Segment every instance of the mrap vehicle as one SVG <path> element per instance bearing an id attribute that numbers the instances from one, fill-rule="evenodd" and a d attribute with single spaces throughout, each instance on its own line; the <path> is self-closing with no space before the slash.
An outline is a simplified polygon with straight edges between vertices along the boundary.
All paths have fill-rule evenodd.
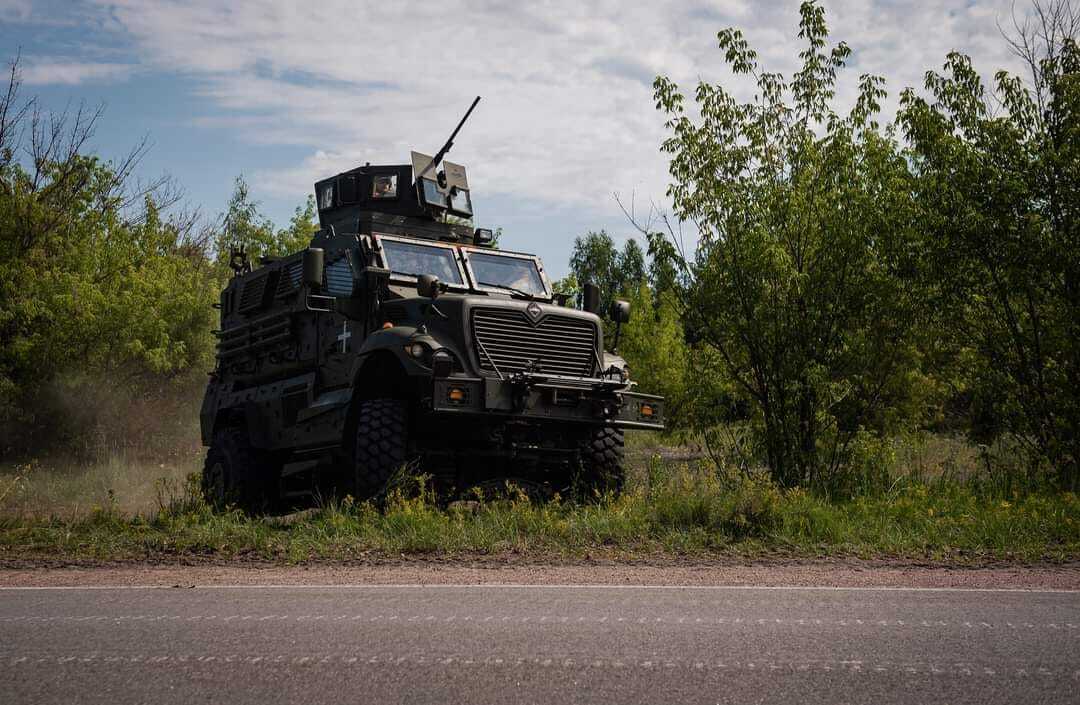
<path id="1" fill-rule="evenodd" d="M 314 184 L 321 229 L 306 250 L 281 258 L 264 258 L 254 270 L 242 250 L 233 250 L 234 276 L 221 295 L 217 358 L 201 409 L 201 435 L 208 452 L 203 473 L 203 489 L 211 504 L 260 511 L 315 492 L 369 498 L 379 495 L 401 469 L 417 464 L 443 487 L 457 492 L 508 480 L 552 492 L 617 492 L 624 477 L 624 429 L 663 429 L 663 399 L 635 392 L 625 360 L 605 349 L 597 288 L 587 284 L 580 311 L 555 294 L 539 257 L 498 249 L 491 231 L 471 227 L 473 207 L 465 167 L 442 160 L 475 103 L 434 158 L 413 152 L 411 164 L 359 167 Z M 629 316 L 629 304 L 617 300 L 610 316 L 617 329 Z"/>

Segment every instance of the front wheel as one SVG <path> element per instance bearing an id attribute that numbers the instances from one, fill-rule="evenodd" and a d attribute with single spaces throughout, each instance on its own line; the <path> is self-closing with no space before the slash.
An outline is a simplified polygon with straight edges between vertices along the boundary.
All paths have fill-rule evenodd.
<path id="1" fill-rule="evenodd" d="M 583 445 L 580 452 L 581 466 L 577 484 L 579 491 L 585 498 L 598 498 L 609 493 L 618 494 L 622 490 L 625 480 L 624 433 L 622 429 L 610 427 L 602 427 L 592 432 Z"/>
<path id="2" fill-rule="evenodd" d="M 389 482 L 408 462 L 408 411 L 405 402 L 391 399 L 375 399 L 360 402 L 357 410 L 352 469 L 353 488 L 358 498 L 367 499 L 384 492 Z"/>

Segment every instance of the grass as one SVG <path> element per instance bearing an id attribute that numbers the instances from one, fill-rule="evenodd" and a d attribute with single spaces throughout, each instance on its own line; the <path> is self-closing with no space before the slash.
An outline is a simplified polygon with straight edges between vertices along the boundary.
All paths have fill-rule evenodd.
<path id="1" fill-rule="evenodd" d="M 237 512 L 213 514 L 198 497 L 194 487 L 163 479 L 158 485 L 156 510 L 129 513 L 110 502 L 76 515 L 28 516 L 5 511 L 0 516 L 0 559 L 234 559 L 240 557 L 284 562 L 325 561 L 410 557 L 514 556 L 538 559 L 711 559 L 716 557 L 779 555 L 795 557 L 841 556 L 940 561 L 959 565 L 997 561 L 1072 561 L 1080 554 L 1080 501 L 1075 494 L 1028 492 L 1006 496 L 985 491 L 985 486 L 943 475 L 894 478 L 887 490 L 845 501 L 830 501 L 802 490 L 782 490 L 760 477 L 725 478 L 709 461 L 671 462 L 655 457 L 635 471 L 624 494 L 584 505 L 560 501 L 538 504 L 512 492 L 507 500 L 439 505 L 420 481 L 393 494 L 382 508 L 346 500 L 329 503 L 297 518 L 248 518 Z"/>
<path id="2" fill-rule="evenodd" d="M 0 517 L 30 519 L 50 516 L 85 517 L 97 507 L 106 507 L 129 514 L 151 511 L 158 507 L 158 494 L 164 489 L 184 483 L 186 478 L 202 466 L 202 449 L 152 457 L 144 453 L 116 449 L 109 452 L 100 460 L 87 462 L 68 457 L 55 457 L 44 461 L 36 460 L 0 465 Z"/>

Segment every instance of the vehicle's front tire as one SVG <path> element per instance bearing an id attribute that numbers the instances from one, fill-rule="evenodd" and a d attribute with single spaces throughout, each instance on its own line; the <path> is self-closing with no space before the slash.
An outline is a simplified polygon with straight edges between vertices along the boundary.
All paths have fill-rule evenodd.
<path id="1" fill-rule="evenodd" d="M 272 510 L 276 498 L 278 479 L 277 469 L 267 454 L 252 447 L 245 432 L 241 428 L 225 427 L 216 432 L 206 458 L 202 474 L 202 489 L 204 497 L 211 507 L 218 511 L 234 506 L 249 514 Z"/>
<path id="2" fill-rule="evenodd" d="M 352 469 L 353 489 L 359 499 L 373 498 L 383 492 L 394 475 L 408 463 L 408 410 L 405 402 L 392 399 L 375 399 L 360 402 L 357 408 Z"/>
<path id="3" fill-rule="evenodd" d="M 577 484 L 580 494 L 589 499 L 595 499 L 609 493 L 618 494 L 623 488 L 625 481 L 624 433 L 622 429 L 610 427 L 601 427 L 591 433 L 581 449 L 581 466 Z"/>

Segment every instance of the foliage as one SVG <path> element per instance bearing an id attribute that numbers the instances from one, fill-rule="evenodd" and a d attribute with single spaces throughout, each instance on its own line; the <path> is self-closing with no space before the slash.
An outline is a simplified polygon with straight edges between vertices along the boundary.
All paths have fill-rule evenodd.
<path id="1" fill-rule="evenodd" d="M 939 332 L 958 357 L 968 357 L 965 371 L 978 397 L 989 399 L 999 423 L 1057 469 L 1061 485 L 1075 489 L 1080 485 L 1080 49 L 1077 44 L 1080 16 L 1067 2 L 1036 3 L 1034 25 L 1023 26 L 1012 44 L 1029 68 L 1028 81 L 999 71 L 989 92 L 968 57 L 956 52 L 948 54 L 943 73 L 927 72 L 926 84 L 932 103 L 910 90 L 904 92 L 899 120 L 911 144 L 910 159 L 917 177 L 913 187 L 923 208 L 929 278 L 937 283 L 932 308 L 941 314 Z"/>
<path id="2" fill-rule="evenodd" d="M 83 108 L 56 114 L 44 113 L 34 99 L 21 99 L 18 67 L 12 64 L 7 92 L 0 96 L 0 432 L 3 452 L 70 443 L 86 429 L 70 422 L 105 395 L 128 398 L 127 409 L 137 400 L 158 394 L 180 376 L 186 391 L 188 371 L 211 368 L 216 313 L 212 308 L 224 283 L 230 238 L 247 243 L 254 254 L 279 254 L 306 246 L 315 229 L 313 199 L 298 209 L 288 227 L 277 233 L 259 213 L 240 178 L 221 231 L 199 226 L 197 216 L 173 209 L 180 195 L 167 179 L 140 185 L 131 177 L 146 149 L 141 143 L 124 158 L 108 162 L 86 150 L 101 113 Z M 90 410 L 103 417 L 108 411 L 96 407 Z"/>
<path id="3" fill-rule="evenodd" d="M 862 427 L 884 421 L 879 413 L 910 395 L 911 370 L 918 362 L 912 339 L 922 311 L 919 292 L 911 275 L 917 244 L 909 173 L 890 131 L 882 131 L 873 118 L 885 93 L 880 77 L 861 76 L 857 101 L 849 114 L 839 115 L 833 107 L 837 78 L 851 52 L 844 42 L 827 49 L 828 33 L 822 8 L 811 2 L 801 5 L 802 67 L 790 79 L 758 68 L 757 56 L 737 29 L 721 30 L 718 42 L 733 73 L 753 77 L 759 90 L 749 103 L 741 103 L 723 86 L 700 82 L 695 91 L 697 120 L 687 113 L 680 88 L 663 76 L 654 82 L 657 107 L 666 113 L 671 134 L 662 147 L 671 156 L 669 193 L 678 219 L 694 222 L 701 236 L 696 254 L 683 253 L 664 235 L 651 235 L 651 250 L 675 264 L 679 275 L 677 291 L 687 324 L 720 359 L 725 373 L 749 402 L 771 475 L 783 486 L 828 484 L 844 463 L 849 442 Z"/>
<path id="4" fill-rule="evenodd" d="M 1080 546 L 1080 501 L 1073 493 L 984 496 L 955 481 L 933 483 L 896 479 L 887 492 L 834 503 L 798 488 L 784 490 L 762 475 L 723 479 L 711 465 L 665 465 L 654 461 L 643 475 L 634 475 L 624 495 L 582 505 L 564 502 L 532 503 L 521 493 L 510 492 L 505 499 L 442 506 L 430 491 L 394 492 L 382 508 L 346 498 L 284 521 L 275 517 L 249 518 L 238 512 L 212 513 L 198 494 L 198 481 L 160 486 L 155 513 L 130 515 L 119 510 L 111 496 L 88 512 L 40 517 L 0 517 L 0 558 L 188 559 L 217 560 L 238 556 L 289 562 L 411 556 L 512 555 L 517 559 L 549 560 L 553 557 L 605 556 L 618 559 L 782 555 L 786 557 L 851 556 L 941 560 L 961 565 L 1004 560 L 1071 560 Z"/>
<path id="5" fill-rule="evenodd" d="M 656 298 L 647 284 L 641 282 L 636 289 L 627 293 L 632 309 L 631 321 L 623 326 L 619 352 L 627 361 L 631 371 L 631 377 L 643 392 L 665 396 L 666 424 L 672 430 L 687 426 L 692 420 L 688 418 L 691 384 L 691 352 L 686 344 L 677 309 L 671 295 L 666 294 Z"/>
<path id="6" fill-rule="evenodd" d="M 573 273 L 569 273 L 564 277 L 552 282 L 553 293 L 564 296 L 568 302 L 576 302 L 581 292 L 581 288 L 576 277 Z"/>
<path id="7" fill-rule="evenodd" d="M 165 378 L 208 360 L 211 351 L 212 303 L 217 282 L 191 218 L 182 213 L 166 218 L 161 211 L 177 199 L 166 180 L 138 188 L 129 178 L 144 150 L 141 144 L 125 158 L 111 163 L 83 151 L 100 113 L 80 108 L 74 112 L 45 115 L 33 100 L 21 102 L 17 67 L 13 66 L 7 91 L 0 104 L 0 420 L 4 429 L 3 448 L 14 445 L 17 431 L 21 445 L 35 439 L 34 432 L 56 432 L 42 396 L 62 377 L 72 387 L 91 375 L 106 375 L 115 388 L 132 387 L 149 378 Z"/>
<path id="8" fill-rule="evenodd" d="M 645 257 L 640 245 L 632 238 L 627 240 L 621 251 L 617 249 L 611 236 L 602 230 L 576 238 L 570 260 L 570 269 L 575 282 L 581 287 L 586 283 L 592 283 L 599 287 L 601 296 L 601 311 L 606 313 L 615 299 L 635 290 L 640 283 L 646 280 Z"/>
<path id="9" fill-rule="evenodd" d="M 258 203 L 252 199 L 248 185 L 242 174 L 235 178 L 234 189 L 225 212 L 221 218 L 222 226 L 217 234 L 215 246 L 219 267 L 227 266 L 231 247 L 243 247 L 251 262 L 256 263 L 262 257 L 280 257 L 296 252 L 307 247 L 318 229 L 314 196 L 309 195 L 303 207 L 297 206 L 287 228 L 276 230 L 271 220 L 260 213 Z"/>

